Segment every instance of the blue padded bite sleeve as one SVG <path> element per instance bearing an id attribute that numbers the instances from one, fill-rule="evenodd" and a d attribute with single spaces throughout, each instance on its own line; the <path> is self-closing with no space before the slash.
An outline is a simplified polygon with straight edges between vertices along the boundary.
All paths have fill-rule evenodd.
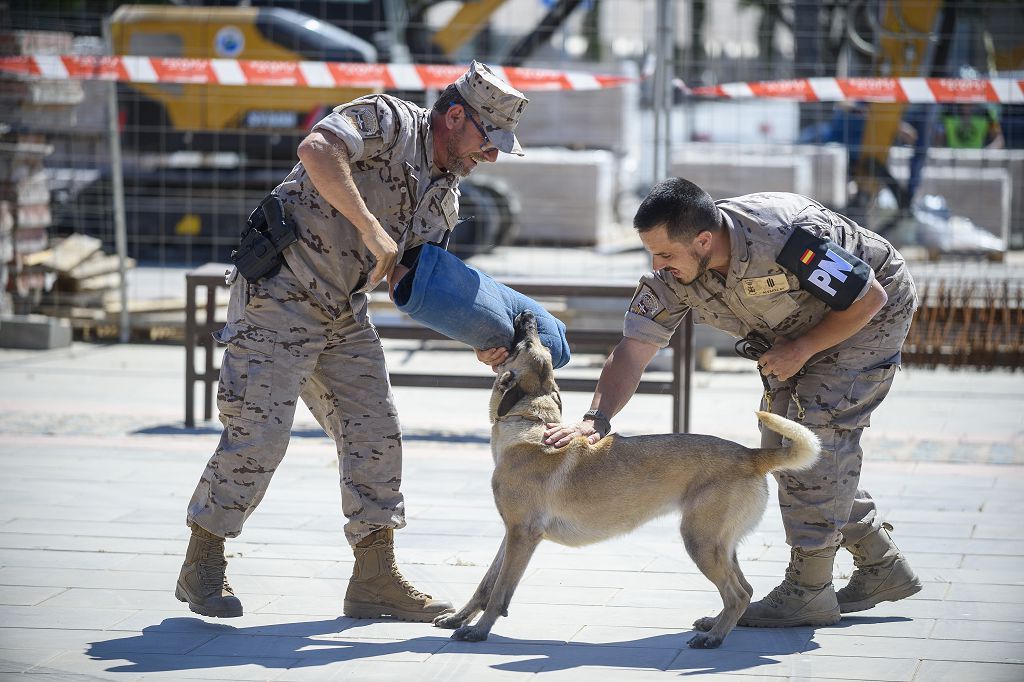
<path id="1" fill-rule="evenodd" d="M 414 267 L 400 282 L 395 291 L 395 306 L 416 321 L 452 339 L 480 349 L 499 347 L 511 348 L 514 332 L 513 320 L 522 311 L 531 310 L 536 318 L 540 340 L 550 351 L 554 368 L 560 368 L 569 362 L 570 355 L 565 333 L 565 325 L 534 300 L 498 282 L 446 251 L 431 244 L 425 244 Z"/>

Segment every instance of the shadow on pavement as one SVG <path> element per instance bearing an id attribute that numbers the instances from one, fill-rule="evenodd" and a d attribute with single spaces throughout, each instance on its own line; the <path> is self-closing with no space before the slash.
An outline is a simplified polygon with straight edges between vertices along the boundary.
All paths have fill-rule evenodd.
<path id="1" fill-rule="evenodd" d="M 912 622 L 913 618 L 901 616 L 874 616 L 851 614 L 843 614 L 842 620 L 835 624 L 827 627 L 828 630 L 837 630 L 859 625 L 908 622 Z"/>
<path id="2" fill-rule="evenodd" d="M 478 433 L 468 432 L 451 432 L 432 430 L 412 430 L 403 432 L 403 441 L 421 441 L 455 443 L 490 444 L 490 435 L 483 432 Z M 220 435 L 223 429 L 217 424 L 204 425 L 190 428 L 180 424 L 165 424 L 152 426 L 131 431 L 129 435 L 191 436 L 202 435 Z M 302 438 L 329 439 L 326 434 L 319 426 L 310 428 L 294 428 L 291 432 L 291 438 Z"/>
<path id="3" fill-rule="evenodd" d="M 494 635 L 482 643 L 451 642 L 448 630 L 437 630 L 437 636 L 421 636 L 399 642 L 345 637 L 346 631 L 356 631 L 364 621 L 346 618 L 246 627 L 236 627 L 192 617 L 169 618 L 142 631 L 141 635 L 91 643 L 86 653 L 92 660 L 130 662 L 109 667 L 106 672 L 138 674 L 142 673 L 229 668 L 233 666 L 257 665 L 267 669 L 299 669 L 346 661 L 406 655 L 431 655 L 450 645 L 447 653 L 458 655 L 516 656 L 517 660 L 491 665 L 493 669 L 517 672 L 557 671 L 587 666 L 614 668 L 648 667 L 643 661 L 645 651 L 651 651 L 651 667 L 659 667 L 655 660 L 681 676 L 746 670 L 781 663 L 772 657 L 803 653 L 819 648 L 809 627 L 806 638 L 780 637 L 762 629 L 737 628 L 722 648 L 715 650 L 688 649 L 686 642 L 693 633 L 686 631 L 618 642 L 567 645 L 561 641 L 516 640 Z M 909 618 L 889 617 L 885 618 L 853 618 L 832 627 L 838 628 L 855 624 L 905 621 Z M 745 638 L 748 649 L 752 635 L 759 640 L 765 636 L 757 651 L 743 651 Z M 670 664 L 664 663 L 666 653 L 673 658 Z"/>
<path id="4" fill-rule="evenodd" d="M 106 672 L 140 673 L 229 668 L 233 666 L 256 665 L 269 669 L 297 668 L 404 653 L 432 654 L 448 643 L 446 633 L 439 631 L 438 637 L 422 637 L 404 641 L 349 640 L 340 638 L 339 633 L 361 621 L 342 617 L 334 619 L 263 626 L 239 627 L 187 617 L 165 619 L 159 624 L 144 628 L 141 635 L 91 643 L 86 653 L 92 660 L 127 661 L 131 663 L 109 667 Z"/>

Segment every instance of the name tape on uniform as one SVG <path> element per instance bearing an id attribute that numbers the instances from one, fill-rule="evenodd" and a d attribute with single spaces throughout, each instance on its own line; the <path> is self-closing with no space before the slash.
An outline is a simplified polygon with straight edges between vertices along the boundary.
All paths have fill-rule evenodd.
<path id="1" fill-rule="evenodd" d="M 731 99 L 780 99 L 806 102 L 861 101 L 891 103 L 993 103 L 1016 104 L 1024 103 L 1024 80 L 1004 78 L 972 79 L 914 78 L 813 78 L 726 84 L 688 89 L 682 86 L 688 94 L 703 97 Z"/>
<path id="2" fill-rule="evenodd" d="M 368 63 L 167 58 L 136 56 L 84 56 L 31 55 L 0 58 L 0 71 L 51 80 L 99 80 L 127 82 L 336 88 L 343 87 L 414 90 L 441 89 L 457 80 L 466 70 L 466 66 Z M 629 77 L 547 69 L 506 67 L 495 69 L 512 86 L 522 91 L 590 90 L 620 86 L 637 80 Z"/>

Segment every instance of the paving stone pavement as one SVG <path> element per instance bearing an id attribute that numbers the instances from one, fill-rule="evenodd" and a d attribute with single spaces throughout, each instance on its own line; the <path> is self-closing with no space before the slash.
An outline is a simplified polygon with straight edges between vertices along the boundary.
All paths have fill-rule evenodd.
<path id="1" fill-rule="evenodd" d="M 1024 680 L 1024 381 L 1011 374 L 906 370 L 869 430 L 863 478 L 926 586 L 915 597 L 846 617 L 832 628 L 736 629 L 718 651 L 687 649 L 693 620 L 717 612 L 721 598 L 685 555 L 673 516 L 660 519 L 629 535 L 579 550 L 542 543 L 508 611 L 485 643 L 457 643 L 429 624 L 352 620 L 339 615 L 352 557 L 343 537 L 334 449 L 307 414 L 300 414 L 288 456 L 242 536 L 228 543 L 230 580 L 245 604 L 246 616 L 223 620 L 198 617 L 173 598 L 173 586 L 186 543 L 185 504 L 216 441 L 215 423 L 182 429 L 183 350 L 168 346 L 105 346 L 77 344 L 67 351 L 0 351 L 0 678 L 33 679 L 425 680 L 689 680 Z M 458 603 L 469 598 L 500 542 L 502 527 L 490 495 L 485 391 L 401 389 L 395 391 L 407 433 L 405 478 L 409 526 L 396 534 L 399 563 L 413 584 Z M 694 429 L 750 443 L 756 438 L 752 413 L 759 384 L 748 366 L 723 361 L 720 370 L 695 376 Z M 771 501 L 761 524 L 740 548 L 740 564 L 759 596 L 778 583 L 788 556 L 777 509 Z M 633 433 L 667 430 L 670 403 L 665 397 L 639 395 L 616 421 L 617 430 Z M 392 367 L 470 366 L 471 354 L 397 343 L 387 348 Z M 583 413 L 590 396 L 565 394 L 567 415 Z M 843 556 L 835 569 L 838 586 L 850 575 L 851 561 Z"/>

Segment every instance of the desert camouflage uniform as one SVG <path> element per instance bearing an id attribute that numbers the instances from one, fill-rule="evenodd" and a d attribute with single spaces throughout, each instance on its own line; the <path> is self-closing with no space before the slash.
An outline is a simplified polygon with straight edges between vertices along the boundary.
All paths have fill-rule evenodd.
<path id="1" fill-rule="evenodd" d="M 300 162 L 276 189 L 299 237 L 284 253 L 286 264 L 276 276 L 249 283 L 239 276 L 232 284 L 228 323 L 215 337 L 228 346 L 222 363 L 217 403 L 225 431 L 191 499 L 187 517 L 218 536 L 235 537 L 264 495 L 287 447 L 297 399 L 301 398 L 337 445 L 346 536 L 352 545 L 380 527 L 402 528 L 405 524 L 401 480 L 402 438 L 379 337 L 368 319 L 365 285 L 376 261 L 362 243 L 357 229 L 321 197 Z M 368 208 L 399 246 L 399 253 L 425 242 L 439 241 L 458 221 L 458 179 L 450 173 L 431 178 L 433 151 L 429 111 L 390 96 L 376 94 L 339 107 L 313 127 L 337 134 L 349 149 L 353 180 Z"/>
<path id="2" fill-rule="evenodd" d="M 774 261 L 795 227 L 800 226 L 833 241 L 868 264 L 889 297 L 887 303 L 866 326 L 844 342 L 810 358 L 804 375 L 783 382 L 770 378 L 771 411 L 801 422 L 822 438 L 822 457 L 813 469 L 795 474 L 777 474 L 780 505 L 789 545 L 809 550 L 838 545 L 843 538 L 853 543 L 879 527 L 874 501 L 858 486 L 862 462 L 861 435 L 873 411 L 887 395 L 900 361 L 900 351 L 918 302 L 915 287 L 901 255 L 885 239 L 806 197 L 785 193 L 758 193 L 715 202 L 725 217 L 731 243 L 731 261 L 727 277 L 711 270 L 691 285 L 684 285 L 663 270 L 643 276 L 624 321 L 624 335 L 664 347 L 688 309 L 696 322 L 707 324 L 741 338 L 756 330 L 772 342 L 778 337 L 796 338 L 820 322 L 829 310 L 827 305 L 800 288 L 797 278 Z M 779 436 L 762 428 L 762 447 L 779 446 Z M 768 409 L 765 398 L 760 409 Z"/>

